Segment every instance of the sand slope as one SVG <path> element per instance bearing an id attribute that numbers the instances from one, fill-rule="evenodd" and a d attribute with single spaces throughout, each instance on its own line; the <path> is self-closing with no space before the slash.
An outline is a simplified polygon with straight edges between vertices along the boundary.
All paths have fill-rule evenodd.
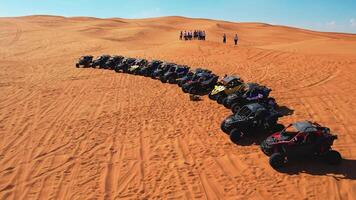
<path id="1" fill-rule="evenodd" d="M 0 18 L 0 199 L 162 199 L 351 199 L 356 196 L 356 114 L 355 108 L 356 35 L 316 32 L 294 28 L 255 23 L 233 23 L 218 21 L 172 17 L 139 20 L 80 18 L 67 18 L 51 16 L 31 16 L 16 18 Z M 190 102 L 177 86 L 164 84 L 147 78 L 95 69 L 77 69 L 73 66 L 77 58 L 84 54 L 98 55 L 103 53 L 160 59 L 189 65 L 193 67 L 204 66 L 219 74 L 238 74 L 248 81 L 257 81 L 271 87 L 278 102 L 293 114 L 283 118 L 281 122 L 286 123 L 302 119 L 312 119 L 330 127 L 339 137 L 335 145 L 345 159 L 342 165 L 334 167 L 313 161 L 305 162 L 291 162 L 284 172 L 277 172 L 269 167 L 268 160 L 254 143 L 264 138 L 246 139 L 243 146 L 234 145 L 220 130 L 220 122 L 231 112 L 204 97 L 202 102 Z M 178 40 L 178 30 L 202 28 L 208 33 L 206 42 L 195 41 L 187 42 Z M 241 46 L 237 48 L 232 45 L 231 39 L 235 31 L 240 34 Z M 223 46 L 220 42 L 223 32 L 228 33 L 228 44 Z"/>

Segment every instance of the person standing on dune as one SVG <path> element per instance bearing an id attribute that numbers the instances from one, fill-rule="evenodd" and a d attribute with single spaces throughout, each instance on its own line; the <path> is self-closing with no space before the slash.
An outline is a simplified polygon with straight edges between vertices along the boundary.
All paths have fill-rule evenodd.
<path id="1" fill-rule="evenodd" d="M 180 40 L 182 40 L 183 36 L 183 31 L 180 31 Z"/>
<path id="2" fill-rule="evenodd" d="M 239 35 L 235 34 L 234 41 L 235 45 L 237 45 L 238 40 L 238 36 Z"/>
<path id="3" fill-rule="evenodd" d="M 223 39 L 223 43 L 226 43 L 226 34 L 224 32 Z"/>

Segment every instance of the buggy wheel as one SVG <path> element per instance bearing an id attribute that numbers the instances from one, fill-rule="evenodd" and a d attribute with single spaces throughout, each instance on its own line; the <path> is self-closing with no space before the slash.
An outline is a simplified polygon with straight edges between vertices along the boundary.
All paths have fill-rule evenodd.
<path id="1" fill-rule="evenodd" d="M 220 127 L 223 132 L 227 134 L 229 133 L 229 130 L 226 126 L 225 121 L 222 122 Z"/>
<path id="2" fill-rule="evenodd" d="M 241 137 L 241 133 L 238 129 L 234 128 L 236 129 L 232 129 L 230 132 L 230 139 L 233 143 L 237 144 Z"/>
<path id="3" fill-rule="evenodd" d="M 262 141 L 260 145 L 260 148 L 265 155 L 270 156 L 271 156 L 272 152 L 270 147 L 269 149 L 269 147 L 266 143 L 265 141 Z"/>
<path id="4" fill-rule="evenodd" d="M 188 93 L 193 94 L 197 94 L 197 92 L 196 88 L 192 87 L 190 89 L 189 87 Z"/>
<path id="5" fill-rule="evenodd" d="M 210 92 L 208 95 L 209 99 L 214 100 L 214 102 L 217 98 L 217 96 L 216 95 L 212 95 Z"/>
<path id="6" fill-rule="evenodd" d="M 177 83 L 176 82 L 176 80 L 172 77 L 171 76 L 168 80 L 168 83 L 173 84 Z"/>
<path id="7" fill-rule="evenodd" d="M 227 98 L 223 95 L 219 95 L 217 98 L 217 103 L 219 104 L 223 104 L 223 101 Z"/>
<path id="8" fill-rule="evenodd" d="M 237 103 L 235 103 L 231 105 L 231 109 L 233 113 L 237 113 L 240 108 L 239 104 Z"/>
<path id="9" fill-rule="evenodd" d="M 167 81 L 164 77 L 160 77 L 160 81 L 163 83 L 166 83 Z"/>
<path id="10" fill-rule="evenodd" d="M 225 108 L 230 109 L 231 107 L 231 106 L 228 102 L 228 98 L 225 98 L 223 102 L 223 104 Z"/>
<path id="11" fill-rule="evenodd" d="M 182 91 L 185 93 L 188 93 L 188 89 L 190 88 L 182 87 Z"/>
<path id="12" fill-rule="evenodd" d="M 325 159 L 328 164 L 335 165 L 340 163 L 342 159 L 342 158 L 339 152 L 334 150 L 332 150 L 328 151 L 325 155 Z"/>
<path id="13" fill-rule="evenodd" d="M 285 156 L 284 156 L 280 153 L 273 153 L 269 159 L 269 164 L 275 169 L 277 169 L 281 167 L 285 164 Z"/>
<path id="14" fill-rule="evenodd" d="M 77 62 L 76 64 L 76 68 L 79 68 L 79 64 Z"/>

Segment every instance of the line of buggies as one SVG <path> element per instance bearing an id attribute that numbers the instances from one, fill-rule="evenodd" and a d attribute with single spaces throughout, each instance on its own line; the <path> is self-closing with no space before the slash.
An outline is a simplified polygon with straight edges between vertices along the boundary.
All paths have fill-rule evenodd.
<path id="1" fill-rule="evenodd" d="M 76 64 L 76 67 L 110 69 L 120 73 L 126 73 L 150 77 L 154 79 L 158 79 L 163 83 L 177 84 L 181 88 L 184 93 L 188 93 L 192 95 L 208 95 L 209 99 L 216 101 L 232 111 L 232 114 L 221 122 L 221 129 L 224 133 L 228 134 L 232 142 L 238 143 L 242 137 L 264 133 L 272 134 L 259 144 L 261 149 L 270 159 L 270 165 L 276 169 L 281 167 L 287 162 L 289 158 L 307 156 L 321 158 L 331 164 L 338 164 L 342 160 L 340 153 L 331 148 L 337 136 L 331 133 L 329 128 L 320 125 L 314 122 L 306 121 L 295 122 L 286 127 L 278 123 L 278 119 L 283 116 L 277 111 L 278 105 L 274 98 L 270 97 L 271 88 L 255 83 L 246 83 L 238 76 L 230 75 L 226 75 L 221 78 L 208 69 L 199 68 L 191 69 L 187 66 L 158 60 L 149 61 L 145 59 L 140 59 L 121 56 L 102 55 L 95 59 L 89 55 L 87 56 L 82 56 Z"/>

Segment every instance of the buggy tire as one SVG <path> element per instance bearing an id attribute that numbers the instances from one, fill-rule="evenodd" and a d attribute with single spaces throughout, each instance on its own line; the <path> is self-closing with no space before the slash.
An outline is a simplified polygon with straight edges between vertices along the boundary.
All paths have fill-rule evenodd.
<path id="1" fill-rule="evenodd" d="M 196 95 L 197 93 L 197 89 L 193 87 L 192 87 L 188 89 L 188 93 L 191 94 L 192 94 Z"/>
<path id="2" fill-rule="evenodd" d="M 223 103 L 226 98 L 224 95 L 219 95 L 217 98 L 217 103 L 219 104 L 223 104 Z"/>
<path id="3" fill-rule="evenodd" d="M 231 109 L 233 113 L 237 113 L 240 108 L 239 104 L 237 103 L 235 103 L 231 105 Z"/>
<path id="4" fill-rule="evenodd" d="M 228 98 L 225 98 L 223 102 L 223 104 L 225 108 L 230 109 L 231 107 L 231 106 L 228 102 Z"/>
<path id="5" fill-rule="evenodd" d="M 164 77 L 160 77 L 160 81 L 163 83 L 166 83 L 167 81 Z"/>
<path id="6" fill-rule="evenodd" d="M 226 127 L 225 122 L 224 120 L 223 122 L 222 122 L 220 127 L 223 132 L 227 134 L 229 134 L 229 129 Z"/>
<path id="7" fill-rule="evenodd" d="M 269 160 L 269 164 L 273 167 L 271 168 L 277 169 L 282 167 L 285 163 L 285 156 L 284 156 L 280 153 L 274 153 L 270 156 Z"/>
<path id="8" fill-rule="evenodd" d="M 168 83 L 173 84 L 177 83 L 176 82 L 176 80 L 172 77 L 171 76 L 168 80 Z"/>
<path id="9" fill-rule="evenodd" d="M 188 93 L 188 89 L 190 88 L 182 87 L 182 91 L 185 93 Z"/>
<path id="10" fill-rule="evenodd" d="M 237 129 L 236 128 L 231 130 L 229 136 L 230 134 L 230 139 L 233 143 L 237 144 L 241 138 L 241 132 Z"/>
<path id="11" fill-rule="evenodd" d="M 209 99 L 214 100 L 214 101 L 217 100 L 217 96 L 216 95 L 212 95 L 210 92 L 208 95 Z"/>
<path id="12" fill-rule="evenodd" d="M 272 155 L 272 151 L 270 147 L 269 149 L 265 141 L 262 141 L 260 145 L 260 148 L 263 153 L 268 156 L 271 156 Z"/>

